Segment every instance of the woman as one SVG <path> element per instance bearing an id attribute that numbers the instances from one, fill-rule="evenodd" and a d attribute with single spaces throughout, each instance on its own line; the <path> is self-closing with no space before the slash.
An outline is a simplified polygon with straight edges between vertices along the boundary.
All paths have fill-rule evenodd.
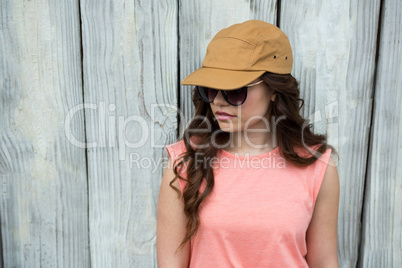
<path id="1" fill-rule="evenodd" d="M 243 23 L 235 24 L 218 32 L 209 44 L 202 67 L 192 73 L 182 81 L 182 85 L 194 85 L 193 102 L 195 106 L 195 115 L 179 141 L 166 147 L 170 158 L 162 179 L 158 203 L 157 220 L 157 260 L 160 267 L 338 267 L 337 250 L 337 221 L 339 198 L 339 180 L 335 163 L 330 154 L 337 151 L 326 142 L 326 136 L 313 134 L 307 121 L 298 114 L 303 105 L 297 82 L 292 76 L 293 55 L 287 36 L 278 28 L 271 24 L 257 20 L 250 20 Z"/>

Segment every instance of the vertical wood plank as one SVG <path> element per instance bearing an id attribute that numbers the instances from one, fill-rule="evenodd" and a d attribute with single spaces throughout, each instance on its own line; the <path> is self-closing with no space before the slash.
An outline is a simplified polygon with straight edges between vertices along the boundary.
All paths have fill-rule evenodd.
<path id="1" fill-rule="evenodd" d="M 163 153 L 164 145 L 170 142 L 176 136 L 177 76 L 177 47 L 178 41 L 177 30 L 178 0 L 160 1 L 137 0 L 133 1 L 105 1 L 81 0 L 84 66 L 84 88 L 85 102 L 93 105 L 94 109 L 86 113 L 87 142 L 94 142 L 88 151 L 91 260 L 93 267 L 156 267 L 156 208 L 159 189 L 162 176 L 161 162 Z"/>
<path id="2" fill-rule="evenodd" d="M 359 260 L 359 267 L 402 267 L 402 166 L 402 111 L 401 107 L 402 99 L 402 75 L 402 2 L 397 0 L 384 0 L 383 5 L 379 49 L 379 53 L 375 89 L 375 99 L 368 168 L 363 219 L 363 227 L 361 249 L 361 254 Z"/>
<path id="3" fill-rule="evenodd" d="M 274 24 L 276 23 L 276 8 L 277 0 L 272 0 L 264 1 L 260 0 L 256 1 L 248 1 L 240 0 L 232 1 L 226 0 L 212 1 L 197 1 L 182 1 L 180 5 L 180 20 L 179 24 L 180 34 L 180 82 L 191 73 L 202 66 L 202 62 L 205 56 L 207 45 L 218 31 L 231 25 L 236 23 L 240 23 L 250 19 L 259 19 Z M 180 123 L 180 137 L 194 113 L 191 94 L 193 87 L 180 85 L 180 110 L 183 114 Z"/>
<path id="4" fill-rule="evenodd" d="M 0 141 L 0 173 L 3 179 L 2 198 L 0 204 L 4 267 L 89 267 L 88 225 L 85 150 L 72 143 L 71 136 L 80 141 L 85 141 L 83 110 L 77 110 L 69 125 L 65 126 L 67 114 L 82 101 L 81 59 L 80 46 L 80 26 L 78 1 L 2 1 L 0 21 L 0 53 L 2 61 L 0 65 L 1 116 Z"/>
<path id="5" fill-rule="evenodd" d="M 340 203 L 338 218 L 338 256 L 340 267 L 355 267 L 357 262 L 361 228 L 360 221 L 366 165 L 366 160 L 371 111 L 372 95 L 377 28 L 379 16 L 379 0 L 371 1 L 282 1 L 280 20 L 281 27 L 288 35 L 294 51 L 294 67 L 293 74 L 300 82 L 302 98 L 306 101 L 303 111 L 303 116 L 311 119 L 316 133 L 328 134 L 330 144 L 336 147 L 340 157 L 338 168 L 341 186 Z"/>

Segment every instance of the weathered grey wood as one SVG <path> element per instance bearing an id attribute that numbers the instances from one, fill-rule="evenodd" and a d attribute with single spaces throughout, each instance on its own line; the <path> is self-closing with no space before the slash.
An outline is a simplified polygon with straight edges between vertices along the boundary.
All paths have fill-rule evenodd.
<path id="1" fill-rule="evenodd" d="M 370 148 L 364 207 L 361 252 L 359 260 L 359 267 L 402 267 L 402 166 L 402 111 L 401 107 L 402 99 L 402 27 L 402 3 L 398 0 L 385 0 L 383 4 L 378 61 L 375 90 L 375 99 Z"/>
<path id="2" fill-rule="evenodd" d="M 146 1 L 81 1 L 81 18 L 78 2 L 54 1 L 16 1 L 2 1 L 0 21 L 0 123 L 0 188 L 1 254 L 5 267 L 156 267 L 156 207 L 160 183 L 167 158 L 163 145 L 176 141 L 177 113 L 181 119 L 180 132 L 184 129 L 193 112 L 190 92 L 192 87 L 179 86 L 179 82 L 201 65 L 208 43 L 219 30 L 232 24 L 250 19 L 258 19 L 276 23 L 276 1 Z M 384 0 L 379 59 L 377 73 L 371 147 L 368 151 L 368 134 L 372 107 L 374 66 L 380 0 L 364 1 L 294 1 L 281 1 L 280 27 L 288 34 L 295 53 L 294 75 L 301 83 L 302 96 L 306 102 L 302 114 L 315 120 L 315 131 L 329 134 L 329 142 L 337 147 L 341 157 L 338 169 L 341 182 L 341 195 L 338 230 L 338 252 L 340 267 L 355 267 L 358 258 L 360 267 L 401 267 L 402 176 L 401 167 L 401 90 L 401 3 L 397 0 Z M 363 224 L 360 221 L 365 171 L 369 170 L 366 186 Z M 88 158 L 73 137 L 79 141 L 89 141 Z M 134 148 L 128 142 L 135 143 L 145 136 L 145 143 Z M 80 18 L 82 22 L 82 57 L 81 52 Z M 84 126 L 84 110 L 78 106 L 86 101 Z M 180 51 L 180 74 L 178 74 L 178 51 Z M 84 66 L 84 79 L 81 73 L 81 59 Z M 371 156 L 366 164 L 367 152 Z M 358 257 L 360 238 L 361 249 Z"/>
<path id="3" fill-rule="evenodd" d="M 66 116 L 71 109 L 82 102 L 81 58 L 80 51 L 80 26 L 78 1 L 1 1 L 0 30 L 0 89 L 1 93 L 0 118 L 0 172 L 3 185 L 0 206 L 4 267 L 89 267 L 87 187 L 85 149 L 77 147 L 70 139 L 69 134 L 80 141 L 85 141 L 83 110 L 78 110 L 65 130 Z"/>
<path id="4" fill-rule="evenodd" d="M 355 267 L 357 262 L 361 228 L 360 222 L 365 174 L 372 98 L 372 84 L 374 73 L 376 42 L 380 0 L 368 1 L 282 1 L 280 26 L 289 36 L 294 52 L 294 67 L 293 74 L 300 82 L 302 98 L 306 101 L 303 116 L 312 118 L 315 132 L 328 134 L 330 144 L 335 146 L 340 156 L 338 167 L 341 187 L 338 223 L 338 256 L 340 267 Z"/>
<path id="5" fill-rule="evenodd" d="M 202 62 L 205 56 L 207 45 L 218 31 L 235 23 L 239 23 L 251 19 L 260 19 L 275 24 L 276 22 L 276 0 L 258 1 L 244 1 L 240 0 L 232 1 L 227 0 L 217 2 L 192 0 L 194 1 L 182 1 L 180 4 L 180 13 L 179 22 L 180 32 L 180 82 L 189 74 L 202 66 Z M 180 110 L 183 114 L 180 124 L 180 136 L 194 114 L 191 94 L 193 87 L 180 85 Z"/>
<path id="6" fill-rule="evenodd" d="M 176 0 L 159 2 L 146 0 L 138 1 L 104 1 L 82 0 L 81 9 L 84 63 L 84 90 L 85 102 L 93 104 L 96 110 L 85 112 L 87 141 L 96 142 L 93 147 L 88 149 L 89 189 L 91 263 L 93 267 L 156 267 L 156 208 L 159 189 L 162 176 L 161 162 L 163 154 L 167 157 L 163 147 L 176 136 L 177 78 L 178 51 L 177 12 L 178 4 Z M 144 144 L 133 144 L 139 143 L 144 139 Z"/>

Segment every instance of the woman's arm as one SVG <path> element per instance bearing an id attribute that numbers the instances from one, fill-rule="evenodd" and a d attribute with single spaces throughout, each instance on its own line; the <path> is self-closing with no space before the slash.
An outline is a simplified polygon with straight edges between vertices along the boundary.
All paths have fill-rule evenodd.
<path id="1" fill-rule="evenodd" d="M 190 247 L 189 242 L 184 246 L 183 250 L 179 252 L 175 255 L 175 252 L 185 235 L 186 227 L 186 217 L 184 213 L 184 206 L 182 199 L 180 199 L 175 191 L 171 188 L 169 184 L 173 179 L 174 175 L 171 158 L 170 157 L 162 179 L 158 200 L 157 215 L 157 238 L 156 242 L 157 254 L 157 262 L 159 268 L 170 267 L 189 267 Z M 180 190 L 178 179 L 172 184 Z"/>
<path id="2" fill-rule="evenodd" d="M 330 157 L 319 193 L 316 202 L 312 218 L 306 234 L 307 252 L 306 260 L 311 268 L 317 267 L 332 268 L 339 268 L 337 253 L 337 227 L 340 187 L 337 169 L 334 160 Z"/>

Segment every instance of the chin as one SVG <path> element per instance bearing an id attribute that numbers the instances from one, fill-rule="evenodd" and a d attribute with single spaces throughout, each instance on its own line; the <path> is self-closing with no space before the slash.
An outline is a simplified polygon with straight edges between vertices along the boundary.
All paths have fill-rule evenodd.
<path id="1" fill-rule="evenodd" d="M 223 132 L 229 133 L 233 133 L 234 131 L 232 129 L 228 128 L 221 128 L 219 129 Z"/>

